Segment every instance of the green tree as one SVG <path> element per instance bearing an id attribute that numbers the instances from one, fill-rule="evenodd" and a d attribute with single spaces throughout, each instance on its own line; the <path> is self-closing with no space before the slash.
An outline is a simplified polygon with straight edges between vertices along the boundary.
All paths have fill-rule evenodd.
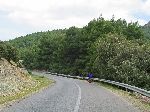
<path id="1" fill-rule="evenodd" d="M 13 61 L 17 62 L 18 60 L 18 54 L 17 49 L 8 44 L 4 43 L 5 42 L 0 42 L 0 58 L 4 58 L 8 60 L 9 61 L 13 60 Z"/>

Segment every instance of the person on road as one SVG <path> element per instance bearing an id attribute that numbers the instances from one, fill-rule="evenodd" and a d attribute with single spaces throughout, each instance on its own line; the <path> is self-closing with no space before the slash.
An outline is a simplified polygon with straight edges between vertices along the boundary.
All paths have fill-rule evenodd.
<path id="1" fill-rule="evenodd" d="M 88 75 L 88 82 L 91 83 L 92 81 L 93 75 L 94 74 L 90 73 Z"/>

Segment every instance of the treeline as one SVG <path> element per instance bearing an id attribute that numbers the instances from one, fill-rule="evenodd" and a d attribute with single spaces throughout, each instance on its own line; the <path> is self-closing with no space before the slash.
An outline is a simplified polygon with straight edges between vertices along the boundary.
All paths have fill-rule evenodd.
<path id="1" fill-rule="evenodd" d="M 70 27 L 69 29 L 49 31 L 45 32 L 40 32 L 28 35 L 24 37 L 18 38 L 10 41 L 11 45 L 16 46 L 19 50 L 19 57 L 24 60 L 24 64 L 27 68 L 32 69 L 47 70 L 53 72 L 68 74 L 75 75 L 81 75 L 79 74 L 87 75 L 87 73 L 92 72 L 96 78 L 97 77 L 117 81 L 126 83 L 140 87 L 150 90 L 150 45 L 149 40 L 144 39 L 143 33 L 140 26 L 136 23 L 128 23 L 124 20 L 120 19 L 116 20 L 113 18 L 110 20 L 106 20 L 102 17 L 89 21 L 88 25 L 82 28 Z"/>
<path id="2" fill-rule="evenodd" d="M 19 58 L 18 57 L 18 53 L 17 49 L 8 44 L 4 43 L 5 42 L 0 41 L 0 59 L 3 58 L 7 59 L 9 61 L 14 60 L 12 61 L 17 62 Z"/>

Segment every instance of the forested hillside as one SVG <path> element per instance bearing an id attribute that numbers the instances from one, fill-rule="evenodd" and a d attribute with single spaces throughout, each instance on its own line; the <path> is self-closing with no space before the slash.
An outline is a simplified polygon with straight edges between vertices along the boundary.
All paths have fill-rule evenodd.
<path id="1" fill-rule="evenodd" d="M 89 22 L 85 27 L 81 28 L 71 27 L 68 29 L 43 32 L 34 33 L 26 36 L 17 38 L 8 42 L 7 42 L 16 47 L 19 51 L 19 57 L 24 60 L 24 64 L 27 68 L 31 69 L 35 69 L 46 70 L 53 72 L 69 74 L 73 75 L 77 75 L 81 74 L 85 75 L 91 71 L 94 75 L 96 77 L 108 79 L 126 83 L 140 87 L 150 90 L 150 45 L 149 40 L 145 40 L 144 34 L 141 27 L 136 23 L 128 23 L 124 20 L 120 19 L 116 20 L 113 18 L 110 20 L 105 20 L 102 16 Z"/>

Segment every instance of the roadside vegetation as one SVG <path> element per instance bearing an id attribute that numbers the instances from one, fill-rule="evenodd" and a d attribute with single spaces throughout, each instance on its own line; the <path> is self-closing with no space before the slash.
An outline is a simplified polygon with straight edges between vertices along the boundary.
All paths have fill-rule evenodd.
<path id="1" fill-rule="evenodd" d="M 26 36 L 17 38 L 5 43 L 9 43 L 17 49 L 19 53 L 18 57 L 23 60 L 23 64 L 30 69 L 47 70 L 47 71 L 67 74 L 74 75 L 81 75 L 79 74 L 87 75 L 87 73 L 92 72 L 95 77 L 107 79 L 125 83 L 139 87 L 145 89 L 150 90 L 150 41 L 148 37 L 149 35 L 145 36 L 145 32 L 143 32 L 142 26 L 139 25 L 138 22 L 133 22 L 129 23 L 125 20 L 113 18 L 109 20 L 104 19 L 102 16 L 98 18 L 91 21 L 85 26 L 83 28 L 71 27 L 68 29 L 63 29 L 44 32 L 39 32 L 27 35 Z"/>

